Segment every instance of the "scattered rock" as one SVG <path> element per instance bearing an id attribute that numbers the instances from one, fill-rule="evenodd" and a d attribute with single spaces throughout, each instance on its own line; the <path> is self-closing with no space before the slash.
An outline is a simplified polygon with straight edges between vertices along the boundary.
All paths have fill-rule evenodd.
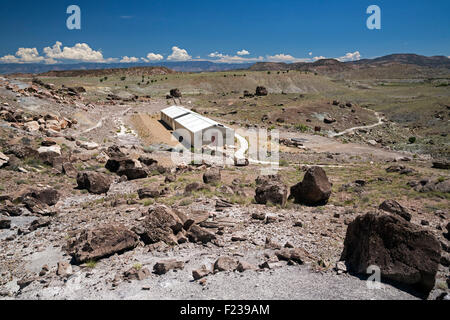
<path id="1" fill-rule="evenodd" d="M 204 229 L 197 225 L 192 225 L 189 230 L 187 235 L 190 241 L 196 243 L 200 243 L 198 242 L 205 244 L 212 241 L 216 239 L 216 235 Z"/>
<path id="2" fill-rule="evenodd" d="M 153 269 L 155 274 L 161 275 L 166 273 L 171 270 L 182 270 L 184 267 L 184 262 L 182 261 L 178 261 L 174 259 L 169 259 L 171 260 L 167 260 L 159 262 L 155 264 Z"/>
<path id="3" fill-rule="evenodd" d="M 61 157 L 61 149 L 59 145 L 52 145 L 54 146 L 46 147 L 41 147 L 37 150 L 39 158 L 46 164 L 51 165 L 53 164 L 53 159 L 57 157 Z"/>
<path id="4" fill-rule="evenodd" d="M 5 200 L 5 204 L 2 206 L 0 206 L 0 214 L 6 215 L 9 216 L 18 216 L 22 215 L 22 211 L 20 207 L 15 205 L 8 200 Z"/>
<path id="5" fill-rule="evenodd" d="M 4 166 L 5 165 L 7 165 L 9 161 L 9 157 L 8 157 L 4 154 L 1 152 L 0 153 L 0 168 Z"/>
<path id="6" fill-rule="evenodd" d="M 64 162 L 62 165 L 62 173 L 63 173 L 69 177 L 72 178 L 76 178 L 76 177 L 78 173 L 77 171 L 71 162 Z"/>
<path id="7" fill-rule="evenodd" d="M 40 128 L 40 124 L 36 121 L 32 121 L 24 123 L 24 130 L 25 130 L 29 132 L 34 132 L 39 130 Z"/>
<path id="8" fill-rule="evenodd" d="M 286 204 L 288 191 L 287 186 L 280 182 L 273 180 L 260 186 L 255 190 L 255 199 L 256 203 L 261 204 L 265 204 L 269 203 L 275 204 L 279 204 L 284 207 Z"/>
<path id="9" fill-rule="evenodd" d="M 70 275 L 73 273 L 72 266 L 67 262 L 61 261 L 57 263 L 57 269 L 56 274 L 61 277 L 65 277 Z"/>
<path id="10" fill-rule="evenodd" d="M 144 280 L 149 277 L 151 273 L 150 272 L 147 268 L 137 268 L 133 267 L 124 273 L 124 279 L 128 280 L 129 281 L 136 280 L 140 281 Z"/>
<path id="11" fill-rule="evenodd" d="M 40 228 L 43 228 L 48 226 L 51 224 L 51 220 L 48 218 L 40 218 L 36 220 L 35 220 L 31 223 L 29 227 L 29 231 L 32 232 Z"/>
<path id="12" fill-rule="evenodd" d="M 156 198 L 160 196 L 160 192 L 157 190 L 149 188 L 142 188 L 137 191 L 139 198 L 139 199 L 152 198 Z"/>
<path id="13" fill-rule="evenodd" d="M 40 273 L 39 271 L 39 276 L 41 277 L 45 276 L 45 275 L 49 270 L 49 269 L 48 265 L 44 265 L 41 269 Z"/>
<path id="14" fill-rule="evenodd" d="M 165 177 L 165 181 L 163 182 L 167 183 L 171 183 L 176 181 L 176 176 L 172 175 L 168 175 Z"/>
<path id="15" fill-rule="evenodd" d="M 268 94 L 268 92 L 266 88 L 262 86 L 258 86 L 256 89 L 256 91 L 255 95 L 258 96 L 267 96 Z"/>
<path id="16" fill-rule="evenodd" d="M 162 205 L 160 205 L 149 208 L 148 213 L 145 218 L 139 226 L 133 229 L 140 237 L 145 244 L 153 244 L 162 241 L 168 244 L 176 245 L 178 241 L 176 234 L 182 231 L 183 223 L 173 210 L 166 206 Z"/>
<path id="17" fill-rule="evenodd" d="M 241 272 L 241 273 L 250 270 L 256 270 L 257 268 L 257 267 L 245 261 L 240 261 L 236 268 L 236 271 Z"/>
<path id="18" fill-rule="evenodd" d="M 220 257 L 215 261 L 214 266 L 214 270 L 219 271 L 232 271 L 236 269 L 238 265 L 239 262 L 231 257 L 225 256 L 221 257 Z"/>
<path id="19" fill-rule="evenodd" d="M 25 278 L 23 279 L 22 279 L 18 281 L 17 282 L 18 287 L 19 285 L 20 290 L 21 290 L 28 286 L 35 281 L 35 278 Z"/>
<path id="20" fill-rule="evenodd" d="M 256 220 L 261 220 L 261 221 L 265 220 L 266 216 L 267 215 L 263 212 L 256 212 L 252 214 L 252 218 Z"/>
<path id="21" fill-rule="evenodd" d="M 86 172 L 81 172 L 77 174 L 77 183 L 79 189 L 85 189 L 94 194 L 98 194 L 107 193 L 109 190 L 112 182 L 110 177 L 104 174 L 98 172 L 90 171 L 84 171 Z"/>
<path id="22" fill-rule="evenodd" d="M 132 159 L 125 157 L 119 158 L 111 158 L 106 162 L 105 168 L 112 172 L 116 173 L 120 176 L 124 175 L 127 176 L 128 180 L 132 180 L 146 178 L 148 175 L 147 169 L 143 167 L 141 163 L 137 160 Z"/>
<path id="23" fill-rule="evenodd" d="M 272 241 L 273 240 L 269 237 L 267 237 L 265 241 L 265 248 L 268 249 L 278 250 L 281 249 L 281 245 L 278 244 Z"/>
<path id="24" fill-rule="evenodd" d="M 291 193 L 290 197 L 294 198 L 296 203 L 315 206 L 320 205 L 325 205 L 328 201 L 331 194 L 331 190 L 332 184 L 330 183 L 324 170 L 320 167 L 315 166 L 308 169 L 304 177 L 303 181 L 292 187 L 291 188 Z"/>
<path id="25" fill-rule="evenodd" d="M 448 170 L 450 169 L 450 162 L 445 160 L 441 160 L 443 161 L 434 161 L 432 167 L 433 168 L 439 169 Z"/>
<path id="26" fill-rule="evenodd" d="M 90 260 L 96 260 L 110 256 L 116 253 L 121 253 L 134 248 L 138 243 L 138 238 L 136 234 L 123 226 L 117 225 L 106 225 L 98 229 L 84 230 L 78 233 L 74 238 L 69 240 L 67 245 L 66 250 L 74 259 L 78 263 L 83 263 Z"/>
<path id="27" fill-rule="evenodd" d="M 213 184 L 220 183 L 221 181 L 221 174 L 220 169 L 216 168 L 210 168 L 210 169 L 206 171 L 203 175 L 203 182 L 207 184 Z"/>
<path id="28" fill-rule="evenodd" d="M 309 255 L 306 251 L 300 248 L 294 248 L 290 249 L 288 248 L 284 248 L 280 250 L 275 252 L 275 254 L 278 258 L 280 260 L 291 261 L 295 262 L 299 264 L 303 264 L 305 260 Z"/>
<path id="29" fill-rule="evenodd" d="M 407 175 L 413 173 L 414 171 L 414 170 L 403 165 L 395 165 L 388 167 L 386 170 L 386 172 L 391 173 L 398 173 Z"/>
<path id="30" fill-rule="evenodd" d="M 77 145 L 82 148 L 88 150 L 93 150 L 98 149 L 99 145 L 97 143 L 93 142 L 77 141 Z"/>
<path id="31" fill-rule="evenodd" d="M 11 220 L 9 219 L 4 218 L 0 218 L 0 229 L 9 229 L 11 226 Z"/>
<path id="32" fill-rule="evenodd" d="M 337 262 L 334 269 L 335 269 L 335 270 L 338 274 L 347 273 L 347 268 L 345 262 L 341 261 Z"/>
<path id="33" fill-rule="evenodd" d="M 180 90 L 176 88 L 177 89 L 171 89 L 170 92 L 170 96 L 174 98 L 181 98 L 182 96 L 181 92 Z"/>
<path id="34" fill-rule="evenodd" d="M 207 276 L 213 272 L 204 265 L 200 268 L 192 271 L 192 273 L 194 280 L 198 280 L 203 278 Z"/>
<path id="35" fill-rule="evenodd" d="M 380 204 L 379 209 L 388 212 L 399 215 L 400 216 L 406 220 L 411 222 L 411 215 L 406 208 L 405 208 L 396 201 L 394 200 L 385 200 L 384 202 Z"/>
<path id="36" fill-rule="evenodd" d="M 190 193 L 197 191 L 210 189 L 207 186 L 201 183 L 197 182 L 193 182 L 193 183 L 186 185 L 184 194 L 187 195 L 192 194 Z"/>

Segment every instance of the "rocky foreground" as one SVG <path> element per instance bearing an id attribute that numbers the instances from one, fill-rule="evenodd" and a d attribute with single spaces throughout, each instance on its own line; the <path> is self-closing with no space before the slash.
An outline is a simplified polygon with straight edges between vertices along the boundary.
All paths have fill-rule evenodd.
<path id="1" fill-rule="evenodd" d="M 289 183 L 283 174 L 270 176 L 254 175 L 258 167 L 220 168 L 208 163 L 164 167 L 157 158 L 161 154 L 135 145 L 115 145 L 117 141 L 93 142 L 79 136 L 78 121 L 68 115 L 41 114 L 4 102 L 0 112 L 1 130 L 0 175 L 2 179 L 0 198 L 0 295 L 2 299 L 361 299 L 449 299 L 449 222 L 447 210 L 437 210 L 425 216 L 393 199 L 382 201 L 375 207 L 361 209 L 357 207 L 331 204 L 334 193 L 354 189 L 357 197 L 369 182 L 361 179 L 341 185 L 338 192 L 333 187 L 333 178 L 320 166 L 305 166 L 302 173 L 294 172 L 295 183 Z M 450 181 L 445 175 L 428 179 L 410 180 L 405 188 L 432 195 L 448 194 Z M 81 89 L 57 91 L 50 86 L 50 96 L 37 99 L 53 99 L 58 106 L 65 101 L 78 102 Z M 377 290 L 367 286 L 368 269 L 372 266 L 378 267 L 383 282 Z M 414 174 L 414 170 L 402 164 L 389 164 L 384 173 L 405 176 Z M 21 96 L 34 92 L 6 84 L 5 89 Z M 43 90 L 35 87 L 37 96 Z"/>

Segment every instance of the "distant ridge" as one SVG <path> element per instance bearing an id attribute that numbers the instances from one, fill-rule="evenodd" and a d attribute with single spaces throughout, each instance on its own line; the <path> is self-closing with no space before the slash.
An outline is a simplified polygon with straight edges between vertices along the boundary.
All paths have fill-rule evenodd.
<path id="1" fill-rule="evenodd" d="M 435 56 L 429 57 L 413 54 L 393 54 L 373 59 L 365 59 L 357 61 L 351 62 L 349 63 L 358 65 L 363 64 L 369 64 L 373 65 L 382 64 L 396 63 L 416 65 L 420 66 L 436 68 L 440 68 L 445 67 L 450 68 L 450 59 L 445 56 Z"/>
<path id="2" fill-rule="evenodd" d="M 373 67 L 394 65 L 409 65 L 422 67 L 450 69 L 450 58 L 443 56 L 436 56 L 428 57 L 415 54 L 392 54 L 387 56 L 371 59 L 364 59 L 356 61 L 341 62 L 335 59 L 323 59 L 313 62 L 307 62 L 291 63 L 259 62 L 250 67 L 249 69 L 255 71 L 280 71 L 289 70 L 312 71 L 337 72 L 367 67 Z"/>
<path id="3" fill-rule="evenodd" d="M 39 76 L 58 77 L 66 77 L 89 76 L 104 76 L 113 75 L 117 74 L 130 76 L 137 75 L 143 75 L 147 76 L 154 75 L 163 75 L 175 73 L 175 71 L 165 67 L 132 67 L 128 68 L 114 68 L 100 69 L 78 70 L 71 70 L 55 71 L 51 71 L 39 74 Z"/>
<path id="4" fill-rule="evenodd" d="M 54 71 L 83 70 L 104 69 L 111 69 L 139 67 L 165 67 L 178 72 L 205 72 L 224 71 L 249 68 L 252 64 L 245 63 L 240 64 L 215 63 L 208 61 L 188 61 L 186 62 L 172 62 L 150 63 L 113 63 L 109 64 L 103 63 L 86 63 L 64 64 L 56 64 L 52 65 L 40 64 L 0 64 L 0 74 L 39 74 Z"/>
<path id="5" fill-rule="evenodd" d="M 117 63 L 108 64 L 104 63 L 85 63 L 48 65 L 44 64 L 0 64 L 0 74 L 44 74 L 51 75 L 51 72 L 78 70 L 108 70 L 138 68 L 155 68 L 153 67 L 165 68 L 179 72 L 208 72 L 238 70 L 263 71 L 275 71 L 294 70 L 324 73 L 325 74 L 379 67 L 399 66 L 404 65 L 411 67 L 415 66 L 425 68 L 450 70 L 450 59 L 445 56 L 436 56 L 428 57 L 415 54 L 393 54 L 372 59 L 364 59 L 356 61 L 342 62 L 335 59 L 323 59 L 313 62 L 284 63 L 272 62 L 245 63 L 241 64 L 216 63 L 207 61 L 165 62 L 157 63 L 131 63 L 129 64 Z M 71 73 L 65 72 L 66 76 Z M 95 74 L 101 74 L 102 72 L 97 72 Z M 104 71 L 106 75 L 109 71 Z"/>

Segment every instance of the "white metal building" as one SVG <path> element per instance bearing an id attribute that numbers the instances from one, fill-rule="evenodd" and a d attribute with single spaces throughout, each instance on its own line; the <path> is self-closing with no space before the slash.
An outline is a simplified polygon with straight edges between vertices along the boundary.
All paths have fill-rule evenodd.
<path id="1" fill-rule="evenodd" d="M 234 140 L 235 134 L 234 130 L 223 125 L 211 119 L 205 117 L 197 113 L 184 108 L 176 106 L 172 106 L 161 111 L 161 119 L 174 130 L 174 136 L 185 145 L 189 145 L 198 147 L 211 144 L 215 146 L 234 145 Z"/>
<path id="2" fill-rule="evenodd" d="M 172 106 L 167 108 L 166 108 L 161 111 L 161 120 L 166 124 L 172 129 L 175 130 L 175 125 L 174 120 L 177 118 L 185 115 L 191 113 L 191 111 L 185 108 L 177 106 Z"/>

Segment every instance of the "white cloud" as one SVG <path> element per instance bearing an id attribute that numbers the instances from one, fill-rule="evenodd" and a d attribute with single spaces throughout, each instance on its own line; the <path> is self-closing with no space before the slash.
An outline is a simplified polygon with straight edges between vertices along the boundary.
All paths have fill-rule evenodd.
<path id="1" fill-rule="evenodd" d="M 242 56 L 251 54 L 250 53 L 250 52 L 244 49 L 242 50 L 237 52 L 237 55 Z"/>
<path id="2" fill-rule="evenodd" d="M 146 57 L 147 59 L 145 60 L 152 61 L 159 61 L 164 59 L 164 57 L 162 55 L 153 53 L 149 53 Z"/>
<path id="3" fill-rule="evenodd" d="M 185 49 L 181 49 L 175 46 L 173 47 L 172 48 L 172 54 L 168 56 L 167 60 L 170 61 L 187 61 L 192 59 L 192 58 Z"/>
<path id="4" fill-rule="evenodd" d="M 139 62 L 140 59 L 136 57 L 132 57 L 124 56 L 120 61 L 120 63 L 134 63 Z"/>
<path id="5" fill-rule="evenodd" d="M 311 52 L 307 53 L 310 55 L 308 56 L 312 56 L 313 53 Z"/>
<path id="6" fill-rule="evenodd" d="M 220 58 L 224 57 L 224 55 L 220 53 L 219 54 L 216 50 L 216 52 L 212 53 L 209 54 L 208 57 L 213 58 Z"/>
<path id="7" fill-rule="evenodd" d="M 209 54 L 208 57 L 213 58 L 216 60 L 211 60 L 212 62 L 221 63 L 244 63 L 262 61 L 264 60 L 264 58 L 260 56 L 261 57 L 253 58 L 246 58 L 239 56 L 235 55 L 235 56 L 226 55 L 218 52 L 214 52 Z"/>
<path id="8" fill-rule="evenodd" d="M 317 56 L 312 58 L 314 59 L 312 60 L 316 61 L 324 59 L 326 59 L 326 57 L 324 56 Z"/>
<path id="9" fill-rule="evenodd" d="M 73 60 L 87 62 L 108 62 L 113 61 L 110 59 L 105 60 L 101 51 L 96 51 L 90 48 L 88 44 L 84 43 L 78 43 L 71 47 L 65 47 L 61 50 L 62 43 L 58 41 L 51 47 L 47 47 L 43 49 L 44 52 L 48 58 L 54 59 L 69 60 Z"/>
<path id="10" fill-rule="evenodd" d="M 36 63 L 44 61 L 45 59 L 44 57 L 40 56 L 38 50 L 35 48 L 19 48 L 15 55 L 7 55 L 3 57 L 0 58 L 0 61 L 6 63 Z"/>
<path id="11" fill-rule="evenodd" d="M 282 54 L 278 54 L 271 56 L 267 56 L 267 61 L 272 62 L 286 62 L 290 63 L 297 62 L 306 62 L 310 61 L 310 59 L 304 58 L 296 58 L 290 55 Z"/>
<path id="12" fill-rule="evenodd" d="M 21 60 L 17 57 L 13 55 L 4 55 L 6 56 L 0 57 L 0 61 L 4 63 L 19 63 L 20 61 Z"/>
<path id="13" fill-rule="evenodd" d="M 351 61 L 356 61 L 361 59 L 361 55 L 359 51 L 356 51 L 352 53 L 348 53 L 344 56 L 337 58 L 337 60 L 342 62 Z"/>

